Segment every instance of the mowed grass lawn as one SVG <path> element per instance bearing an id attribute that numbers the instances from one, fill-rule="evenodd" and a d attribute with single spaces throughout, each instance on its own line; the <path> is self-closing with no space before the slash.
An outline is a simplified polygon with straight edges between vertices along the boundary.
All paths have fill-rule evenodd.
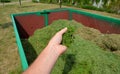
<path id="1" fill-rule="evenodd" d="M 22 4 L 21 8 L 18 4 L 9 5 L 5 5 L 5 6 L 4 8 L 1 4 L 0 7 L 0 74 L 8 74 L 12 71 L 14 71 L 18 68 L 21 68 L 21 65 L 17 48 L 15 37 L 14 31 L 11 20 L 10 15 L 11 14 L 15 13 L 30 12 L 38 11 L 46 9 L 59 8 L 59 6 L 55 4 L 49 4 L 35 3 L 29 2 L 27 3 L 22 3 Z M 90 12 L 97 13 L 110 16 L 120 18 L 120 15 L 105 13 L 106 12 L 101 12 L 90 10 L 80 9 L 83 10 Z M 65 5 L 64 7 L 66 7 Z M 73 6 L 72 8 L 74 8 Z M 77 7 L 76 9 L 78 9 Z"/>

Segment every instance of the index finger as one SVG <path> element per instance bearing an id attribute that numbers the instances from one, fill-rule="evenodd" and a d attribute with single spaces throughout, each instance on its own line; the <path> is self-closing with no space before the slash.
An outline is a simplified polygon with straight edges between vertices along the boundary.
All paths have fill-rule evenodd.
<path id="1" fill-rule="evenodd" d="M 67 31 L 67 27 L 65 27 L 65 28 L 59 31 L 58 33 L 62 35 L 63 34 Z"/>

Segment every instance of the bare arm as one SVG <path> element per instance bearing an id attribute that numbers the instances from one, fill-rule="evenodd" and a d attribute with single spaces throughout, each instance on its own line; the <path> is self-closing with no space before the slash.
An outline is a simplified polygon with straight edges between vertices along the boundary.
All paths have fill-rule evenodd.
<path id="1" fill-rule="evenodd" d="M 65 51 L 67 47 L 60 44 L 62 40 L 62 36 L 67 30 L 67 28 L 65 28 L 55 34 L 52 39 L 51 39 L 46 47 L 37 58 L 33 63 L 23 74 L 50 74 L 51 71 L 54 66 L 54 65 L 56 62 L 56 61 L 61 54 Z"/>

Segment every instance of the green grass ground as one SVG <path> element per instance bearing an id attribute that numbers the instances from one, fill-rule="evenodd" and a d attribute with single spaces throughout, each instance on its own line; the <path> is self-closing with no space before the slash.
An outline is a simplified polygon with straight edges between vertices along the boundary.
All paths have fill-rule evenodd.
<path id="1" fill-rule="evenodd" d="M 20 66 L 18 66 L 20 63 L 19 55 L 17 50 L 16 39 L 15 41 L 15 36 L 11 20 L 10 15 L 10 14 L 14 13 L 29 12 L 37 11 L 45 9 L 57 8 L 60 6 L 53 4 L 47 4 L 35 3 L 30 2 L 26 3 L 22 3 L 22 4 L 21 8 L 20 6 L 16 4 L 10 5 L 5 5 L 5 6 L 4 8 L 1 4 L 0 9 L 0 18 L 1 16 L 0 21 L 0 74 L 9 74 L 10 72 L 11 71 L 16 69 L 17 67 L 20 68 Z M 84 10 L 87 11 L 95 13 L 97 12 L 97 13 L 106 15 L 114 17 L 120 18 L 120 15 L 111 14 L 103 12 L 101 12 L 90 10 Z M 76 9 L 78 9 L 77 7 Z"/>
<path id="2" fill-rule="evenodd" d="M 19 0 L 10 0 L 13 2 L 17 2 Z M 20 1 L 24 1 L 26 0 L 22 0 Z"/>

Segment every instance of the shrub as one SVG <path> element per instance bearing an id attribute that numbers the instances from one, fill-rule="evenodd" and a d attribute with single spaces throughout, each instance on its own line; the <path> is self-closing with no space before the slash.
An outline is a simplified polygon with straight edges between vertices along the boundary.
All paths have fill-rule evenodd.
<path id="1" fill-rule="evenodd" d="M 117 13 L 117 11 L 109 9 L 104 10 L 109 13 Z"/>
<path id="2" fill-rule="evenodd" d="M 0 2 L 11 2 L 11 0 L 0 0 Z"/>
<path id="3" fill-rule="evenodd" d="M 38 0 L 32 0 L 32 2 L 34 2 L 37 3 L 38 2 Z M 40 0 L 39 1 L 40 1 Z"/>
<path id="4" fill-rule="evenodd" d="M 106 5 L 103 5 L 103 8 L 98 8 L 91 5 L 93 4 L 92 2 L 94 1 L 91 1 L 91 0 L 76 0 L 76 1 L 73 0 L 72 2 L 71 0 L 62 0 L 62 3 L 63 5 L 72 6 L 74 5 L 75 7 L 80 7 L 85 9 L 90 9 L 90 10 L 104 11 L 109 13 L 118 13 L 117 11 L 118 11 L 118 9 L 119 7 L 117 8 L 117 10 L 114 9 L 112 10 L 112 8 L 108 7 Z M 41 3 L 52 3 L 55 4 L 55 3 L 58 3 L 58 0 L 40 0 Z M 33 2 L 39 2 L 37 0 L 32 0 Z M 99 0 L 96 0 L 97 3 L 99 2 Z M 76 2 L 77 3 L 76 5 L 74 4 Z M 115 5 L 113 5 L 113 9 Z M 106 2 L 106 1 L 105 1 Z M 119 5 L 118 6 L 119 6 Z"/>
<path id="5" fill-rule="evenodd" d="M 57 0 L 38 0 L 42 3 L 57 3 Z M 32 0 L 32 2 L 39 2 L 36 0 Z"/>
<path id="6" fill-rule="evenodd" d="M 81 7 L 85 9 L 97 10 L 97 7 L 86 5 L 82 5 Z"/>

